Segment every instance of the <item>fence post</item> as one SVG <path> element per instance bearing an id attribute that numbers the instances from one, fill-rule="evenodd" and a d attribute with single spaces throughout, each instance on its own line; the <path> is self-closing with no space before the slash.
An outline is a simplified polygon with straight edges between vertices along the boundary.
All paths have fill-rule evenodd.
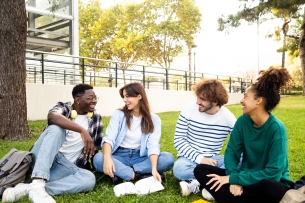
<path id="1" fill-rule="evenodd" d="M 81 63 L 82 67 L 82 84 L 84 84 L 85 71 L 84 70 L 84 58 L 82 58 L 82 65 Z M 91 83 L 90 84 L 91 86 Z"/>
<path id="2" fill-rule="evenodd" d="M 166 70 L 166 90 L 169 90 L 169 86 L 168 75 L 168 69 L 164 69 Z"/>
<path id="3" fill-rule="evenodd" d="M 66 85 L 66 70 L 64 70 L 64 85 Z"/>
<path id="4" fill-rule="evenodd" d="M 229 92 L 232 93 L 231 88 L 231 83 L 232 85 L 231 81 L 231 77 L 229 77 Z"/>
<path id="5" fill-rule="evenodd" d="M 37 75 L 36 71 L 36 67 L 34 67 L 34 83 L 36 83 L 36 75 Z"/>
<path id="6" fill-rule="evenodd" d="M 89 81 L 91 86 L 91 81 L 92 83 L 91 78 L 91 71 L 90 74 L 90 80 Z"/>
<path id="7" fill-rule="evenodd" d="M 41 66 L 42 80 L 42 84 L 44 84 L 44 55 L 42 52 L 41 57 Z"/>
<path id="8" fill-rule="evenodd" d="M 177 91 L 179 90 L 179 86 L 178 88 L 179 84 L 178 79 L 177 81 Z"/>
<path id="9" fill-rule="evenodd" d="M 143 66 L 143 85 L 145 89 L 145 66 Z"/>
<path id="10" fill-rule="evenodd" d="M 187 72 L 185 70 L 185 91 L 187 91 L 187 81 L 188 83 L 187 79 L 188 75 L 187 77 Z"/>
<path id="11" fill-rule="evenodd" d="M 115 87 L 119 86 L 118 85 L 118 66 L 116 61 L 115 66 L 115 80 L 116 78 Z"/>

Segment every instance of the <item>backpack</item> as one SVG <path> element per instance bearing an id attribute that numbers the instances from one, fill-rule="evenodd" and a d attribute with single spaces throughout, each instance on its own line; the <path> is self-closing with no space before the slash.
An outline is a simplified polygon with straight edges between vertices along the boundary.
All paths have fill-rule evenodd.
<path id="1" fill-rule="evenodd" d="M 30 174 L 31 170 L 28 170 L 31 168 L 32 160 L 32 154 L 31 152 L 21 151 L 14 148 L 13 147 L 0 161 L 0 198 L 6 188 L 15 186 L 16 185 L 24 180 L 24 182 L 30 182 Z"/>
<path id="2" fill-rule="evenodd" d="M 305 203 L 305 186 L 303 186 L 297 189 L 291 189 L 287 191 L 280 202 L 281 203 Z"/>

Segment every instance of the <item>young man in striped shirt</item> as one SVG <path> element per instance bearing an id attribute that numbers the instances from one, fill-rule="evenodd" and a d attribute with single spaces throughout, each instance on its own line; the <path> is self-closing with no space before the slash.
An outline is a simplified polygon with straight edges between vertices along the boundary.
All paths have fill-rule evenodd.
<path id="1" fill-rule="evenodd" d="M 174 176 L 181 181 L 180 186 L 182 196 L 187 196 L 191 193 L 195 193 L 199 192 L 199 183 L 195 178 L 193 171 L 197 164 L 207 164 L 224 168 L 224 157 L 219 155 L 225 140 L 232 130 L 236 120 L 235 116 L 225 107 L 223 105 L 228 102 L 228 94 L 225 88 L 220 81 L 213 79 L 202 80 L 195 85 L 193 89 L 198 101 L 194 102 L 188 104 L 183 108 L 177 121 L 174 139 L 174 145 L 178 152 L 178 160 L 175 162 L 173 170 Z M 208 195 L 204 190 L 202 193 L 206 199 L 211 199 L 214 197 Z"/>

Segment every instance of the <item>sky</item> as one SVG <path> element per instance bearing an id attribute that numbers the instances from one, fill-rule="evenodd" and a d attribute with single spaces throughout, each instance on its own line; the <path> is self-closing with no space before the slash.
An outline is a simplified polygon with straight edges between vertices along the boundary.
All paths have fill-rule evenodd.
<path id="1" fill-rule="evenodd" d="M 201 31 L 196 37 L 194 44 L 198 46 L 195 56 L 195 64 L 196 72 L 201 72 L 205 73 L 229 76 L 233 76 L 238 72 L 252 71 L 257 73 L 261 70 L 265 69 L 272 65 L 281 65 L 281 53 L 276 52 L 276 49 L 281 48 L 281 42 L 277 42 L 265 36 L 272 31 L 276 25 L 281 25 L 280 21 L 266 22 L 262 23 L 257 30 L 257 25 L 249 25 L 245 22 L 240 27 L 231 29 L 229 34 L 223 32 L 217 31 L 218 25 L 217 19 L 223 14 L 235 14 L 239 9 L 240 4 L 238 0 L 196 0 L 196 3 L 200 10 L 202 15 Z M 174 69 L 179 69 L 188 70 L 188 62 L 187 49 L 180 56 L 175 59 L 171 67 Z M 103 7 L 112 6 L 117 3 L 122 3 L 127 0 L 100 0 Z M 194 66 L 194 61 L 192 58 L 192 69 Z M 131 1 L 138 1 L 136 0 L 128 0 Z"/>
<path id="2" fill-rule="evenodd" d="M 264 37 L 268 34 L 267 33 L 272 31 L 276 25 L 280 25 L 280 22 L 266 22 L 260 25 L 258 30 L 256 25 L 249 25 L 245 21 L 240 27 L 231 29 L 229 35 L 224 32 L 217 31 L 218 25 L 217 19 L 223 14 L 235 14 L 239 9 L 239 0 L 217 0 L 209 1 L 197 0 L 197 6 L 200 8 L 202 16 L 202 29 L 195 41 L 195 43 L 198 47 L 195 58 L 196 70 L 209 73 L 230 75 L 240 71 L 245 71 L 245 70 L 258 72 L 260 70 L 265 69 L 272 65 L 277 65 L 281 64 L 281 53 L 275 51 L 281 46 L 281 42 L 276 42 L 272 39 Z"/>

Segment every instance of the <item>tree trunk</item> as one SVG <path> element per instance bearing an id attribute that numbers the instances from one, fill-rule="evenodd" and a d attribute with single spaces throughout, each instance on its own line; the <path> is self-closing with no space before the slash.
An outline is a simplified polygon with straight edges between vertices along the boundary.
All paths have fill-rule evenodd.
<path id="1" fill-rule="evenodd" d="M 25 0 L 2 0 L 0 3 L 0 67 L 0 102 L 1 106 L 0 111 L 0 138 L 5 139 L 16 140 L 27 137 L 30 137 L 30 133 L 27 121 L 26 83 L 26 67 L 25 63 L 26 43 L 26 36 L 27 28 L 26 19 Z"/>

